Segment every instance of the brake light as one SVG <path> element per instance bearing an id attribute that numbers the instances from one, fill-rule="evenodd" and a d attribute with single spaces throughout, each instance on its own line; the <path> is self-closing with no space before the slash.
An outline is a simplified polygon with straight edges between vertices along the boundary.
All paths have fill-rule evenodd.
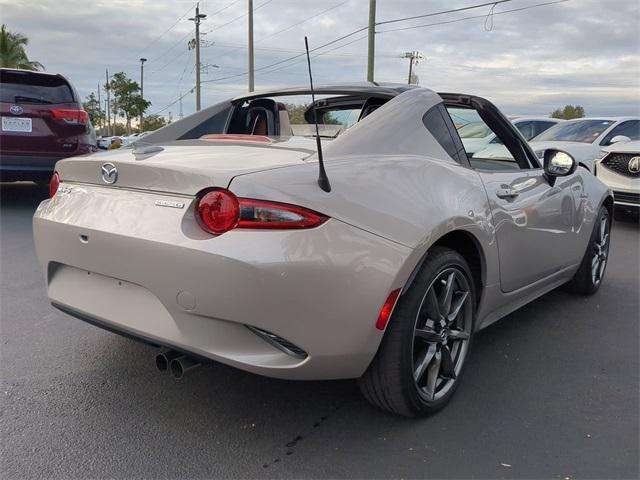
<path id="1" fill-rule="evenodd" d="M 238 223 L 238 228 L 259 228 L 282 229 L 300 229 L 311 228 L 319 225 L 325 221 L 327 217 L 313 211 L 297 206 L 286 204 L 253 199 L 240 199 L 240 219 Z"/>
<path id="2" fill-rule="evenodd" d="M 221 234 L 234 228 L 269 229 L 303 229 L 316 227 L 326 221 L 328 217 L 308 209 L 293 205 L 276 202 L 236 197 L 233 193 L 225 189 L 216 188 L 206 191 L 197 201 L 195 212 L 196 219 L 201 227 L 210 233 Z"/>
<path id="3" fill-rule="evenodd" d="M 376 328 L 381 331 L 385 330 L 392 313 L 395 306 L 401 290 L 400 288 L 394 290 L 389 294 L 387 299 L 382 307 L 378 318 L 376 324 Z"/>
<path id="4" fill-rule="evenodd" d="M 87 112 L 83 110 L 67 109 L 52 109 L 51 112 L 53 118 L 58 121 L 71 125 L 86 125 L 89 121 L 89 116 Z"/>
<path id="5" fill-rule="evenodd" d="M 198 201 L 196 208 L 196 218 L 202 228 L 211 233 L 220 234 L 233 229 L 238 223 L 240 215 L 240 208 L 238 198 L 231 192 L 224 189 L 212 189 L 204 194 Z"/>
<path id="6" fill-rule="evenodd" d="M 59 185 L 62 181 L 57 171 L 55 171 L 50 181 L 49 186 L 49 197 L 52 198 L 56 193 L 58 189 Z"/>

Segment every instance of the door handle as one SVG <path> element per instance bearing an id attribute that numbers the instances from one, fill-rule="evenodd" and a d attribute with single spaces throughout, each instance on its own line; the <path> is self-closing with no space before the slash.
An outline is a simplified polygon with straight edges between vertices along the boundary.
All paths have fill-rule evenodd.
<path id="1" fill-rule="evenodd" d="M 519 192 L 511 188 L 503 188 L 495 190 L 496 196 L 503 199 L 511 199 L 517 197 L 519 194 Z"/>

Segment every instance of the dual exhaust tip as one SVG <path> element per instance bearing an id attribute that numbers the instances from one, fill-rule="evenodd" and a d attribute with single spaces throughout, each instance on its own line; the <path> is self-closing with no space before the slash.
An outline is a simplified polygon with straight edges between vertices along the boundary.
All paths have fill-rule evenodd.
<path id="1" fill-rule="evenodd" d="M 157 369 L 162 372 L 170 372 L 175 379 L 182 379 L 184 376 L 200 367 L 202 363 L 188 356 L 182 354 L 173 350 L 164 349 L 155 356 L 155 361 Z"/>

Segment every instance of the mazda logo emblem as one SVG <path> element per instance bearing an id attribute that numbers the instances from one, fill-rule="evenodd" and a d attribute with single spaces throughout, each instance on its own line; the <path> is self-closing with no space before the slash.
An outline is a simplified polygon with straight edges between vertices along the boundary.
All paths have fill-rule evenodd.
<path id="1" fill-rule="evenodd" d="M 101 168 L 102 179 L 104 183 L 109 184 L 114 184 L 117 180 L 118 174 L 117 169 L 114 164 L 110 163 L 104 163 Z"/>
<path id="2" fill-rule="evenodd" d="M 640 173 L 640 157 L 636 156 L 631 158 L 628 165 L 628 171 L 631 173 Z"/>
<path id="3" fill-rule="evenodd" d="M 24 110 L 21 106 L 17 105 L 12 105 L 9 110 L 13 115 L 20 115 L 22 114 Z"/>

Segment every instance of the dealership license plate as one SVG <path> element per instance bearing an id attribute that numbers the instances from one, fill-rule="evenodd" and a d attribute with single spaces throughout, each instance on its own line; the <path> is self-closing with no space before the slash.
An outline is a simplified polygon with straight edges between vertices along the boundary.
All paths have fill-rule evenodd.
<path id="1" fill-rule="evenodd" d="M 20 118 L 6 117 L 2 117 L 2 131 L 9 132 L 32 132 L 32 118 Z"/>

